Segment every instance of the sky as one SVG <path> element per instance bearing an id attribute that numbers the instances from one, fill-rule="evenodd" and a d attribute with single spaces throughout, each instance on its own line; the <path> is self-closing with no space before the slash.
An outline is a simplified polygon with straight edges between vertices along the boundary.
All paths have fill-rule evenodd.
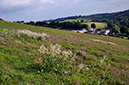
<path id="1" fill-rule="evenodd" d="M 7 21 L 41 21 L 46 20 L 59 18 L 71 16 L 82 15 L 88 15 L 102 13 L 109 13 L 121 11 L 128 10 L 129 8 L 129 0 L 0 0 L 0 18 Z"/>

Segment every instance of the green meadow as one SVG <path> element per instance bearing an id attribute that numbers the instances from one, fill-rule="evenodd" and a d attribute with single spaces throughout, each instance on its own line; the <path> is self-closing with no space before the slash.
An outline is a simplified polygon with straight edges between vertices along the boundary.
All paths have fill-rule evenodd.
<path id="1" fill-rule="evenodd" d="M 0 85 L 56 85 L 125 85 L 129 84 L 129 40 L 122 39 L 101 35 L 81 34 L 68 31 L 55 29 L 44 27 L 39 27 L 22 24 L 2 21 L 0 21 Z"/>
<path id="2" fill-rule="evenodd" d="M 102 22 L 90 22 L 92 21 L 88 19 L 79 18 L 77 19 L 71 19 L 65 20 L 65 22 L 70 21 L 70 22 L 74 21 L 77 22 L 77 21 L 81 22 L 82 19 L 85 21 L 83 22 L 82 23 L 82 24 L 86 24 L 90 27 L 92 26 L 90 25 L 94 23 L 95 24 L 97 29 L 105 29 L 106 28 L 106 24 Z"/>
<path id="3" fill-rule="evenodd" d="M 84 23 L 82 24 L 87 24 L 90 28 L 92 23 L 93 24 L 94 23 L 96 26 L 96 28 L 103 29 L 106 27 L 106 24 L 101 22 L 87 22 L 88 23 Z"/>

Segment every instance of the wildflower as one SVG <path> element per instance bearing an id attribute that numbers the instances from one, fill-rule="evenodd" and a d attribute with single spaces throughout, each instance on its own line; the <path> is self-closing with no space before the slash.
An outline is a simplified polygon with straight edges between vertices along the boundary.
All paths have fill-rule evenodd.
<path id="1" fill-rule="evenodd" d="M 4 40 L 3 36 L 1 39 Z"/>
<path id="2" fill-rule="evenodd" d="M 37 72 L 40 73 L 40 71 Z"/>
<path id="3" fill-rule="evenodd" d="M 86 69 L 89 70 L 88 66 Z"/>
<path id="4" fill-rule="evenodd" d="M 51 37 L 45 33 L 38 33 L 27 30 L 19 30 L 18 29 L 17 34 L 19 38 L 22 34 L 29 36 L 27 37 L 33 38 L 39 40 L 43 40 L 49 38 L 47 37 Z"/>
<path id="5" fill-rule="evenodd" d="M 43 60 L 44 60 L 44 64 L 43 68 L 45 67 L 45 69 L 49 69 L 50 70 L 51 69 L 57 71 L 65 73 L 66 72 L 70 72 L 65 70 L 69 68 L 70 68 L 68 64 L 70 64 L 74 62 L 76 57 L 77 56 L 73 53 L 72 52 L 71 50 L 67 51 L 62 51 L 61 46 L 62 45 L 54 44 L 56 45 L 50 44 L 52 45 L 48 46 L 41 45 L 41 47 L 37 50 L 44 55 L 48 56 L 43 58 L 44 59 L 39 58 L 39 63 L 37 64 L 40 64 L 40 61 Z M 50 68 L 49 65 L 51 65 L 52 64 L 54 65 Z M 43 70 L 43 69 L 41 69 L 41 73 Z M 46 63 L 48 64 L 45 64 Z M 65 65 L 67 66 L 64 66 Z"/>
<path id="6" fill-rule="evenodd" d="M 116 44 L 111 42 L 107 42 L 100 40 L 92 39 L 92 41 L 99 43 L 107 44 L 111 45 L 115 45 Z"/>
<path id="7" fill-rule="evenodd" d="M 80 63 L 82 64 L 78 65 L 79 69 L 78 71 L 80 71 L 84 66 L 84 64 Z"/>
<path id="8" fill-rule="evenodd" d="M 107 61 L 107 57 L 105 55 L 100 61 L 101 64 L 103 64 L 106 59 Z"/>
<path id="9" fill-rule="evenodd" d="M 43 69 L 41 69 L 41 72 L 43 72 Z"/>

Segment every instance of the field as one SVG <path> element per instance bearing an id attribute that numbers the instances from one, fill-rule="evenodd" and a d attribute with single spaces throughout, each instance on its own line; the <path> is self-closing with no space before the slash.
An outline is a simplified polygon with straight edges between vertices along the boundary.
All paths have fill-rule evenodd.
<path id="1" fill-rule="evenodd" d="M 103 29 L 106 27 L 106 24 L 101 22 L 87 22 L 88 23 L 84 23 L 82 24 L 87 24 L 90 28 L 92 23 L 93 24 L 94 23 L 96 26 L 96 28 Z"/>
<path id="2" fill-rule="evenodd" d="M 81 23 L 83 24 L 87 24 L 90 28 L 92 23 L 93 24 L 94 23 L 95 24 L 97 29 L 104 29 L 106 26 L 106 24 L 101 22 L 91 22 L 91 20 L 85 19 L 83 20 L 87 22 Z M 68 21 L 72 22 L 73 21 L 80 21 L 84 18 L 80 18 L 78 19 L 74 19 L 64 20 L 67 22 Z"/>
<path id="3" fill-rule="evenodd" d="M 11 85 L 15 84 L 20 85 L 61 85 L 83 85 L 81 84 L 88 85 L 125 85 L 129 84 L 129 40 L 126 40 L 107 36 L 99 35 L 81 34 L 75 33 L 68 31 L 49 28 L 43 27 L 38 27 L 27 25 L 16 23 L 1 21 L 0 22 L 0 85 Z"/>

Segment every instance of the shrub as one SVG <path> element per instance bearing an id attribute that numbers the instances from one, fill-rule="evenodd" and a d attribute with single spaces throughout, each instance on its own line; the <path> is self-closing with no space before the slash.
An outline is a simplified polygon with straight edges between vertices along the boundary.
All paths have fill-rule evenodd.
<path id="1" fill-rule="evenodd" d="M 115 35 L 114 34 L 110 34 L 108 35 L 114 37 Z"/>
<path id="2" fill-rule="evenodd" d="M 124 39 L 124 36 L 120 36 L 121 39 Z"/>
<path id="3" fill-rule="evenodd" d="M 128 38 L 129 40 L 129 35 Z"/>

